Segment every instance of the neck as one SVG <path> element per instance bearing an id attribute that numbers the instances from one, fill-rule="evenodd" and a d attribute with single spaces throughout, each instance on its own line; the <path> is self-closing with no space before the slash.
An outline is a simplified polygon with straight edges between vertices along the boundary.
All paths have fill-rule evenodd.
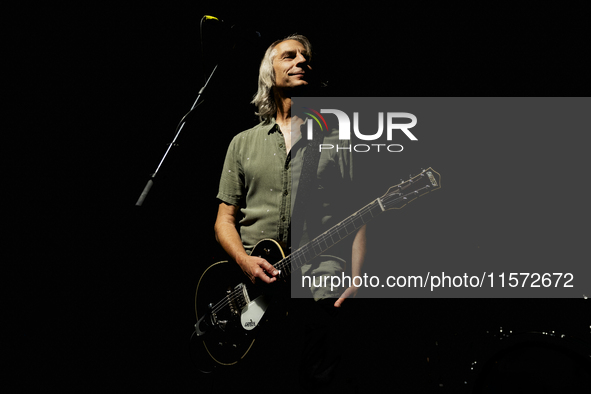
<path id="1" fill-rule="evenodd" d="M 275 101 L 277 108 L 277 112 L 275 118 L 275 120 L 284 138 L 287 153 L 289 153 L 292 146 L 292 142 L 298 142 L 300 135 L 300 126 L 302 122 L 298 117 L 292 119 L 291 110 L 292 101 L 291 96 L 288 97 L 277 92 L 275 92 Z M 294 130 L 292 130 L 292 121 L 293 119 L 296 123 Z"/>
<path id="2" fill-rule="evenodd" d="M 280 125 L 284 125 L 290 122 L 291 118 L 291 109 L 292 101 L 291 96 L 285 95 L 283 91 L 274 90 L 274 97 L 277 109 L 276 118 L 275 116 L 276 122 Z"/>

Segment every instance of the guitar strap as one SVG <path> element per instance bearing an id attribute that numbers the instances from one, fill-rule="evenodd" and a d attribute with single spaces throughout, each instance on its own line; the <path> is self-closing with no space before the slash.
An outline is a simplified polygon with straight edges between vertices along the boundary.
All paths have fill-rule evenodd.
<path id="1" fill-rule="evenodd" d="M 297 248 L 303 232 L 306 214 L 306 209 L 312 202 L 313 191 L 317 189 L 318 185 L 317 176 L 318 165 L 320 156 L 320 151 L 319 147 L 325 137 L 321 131 L 314 129 L 313 139 L 308 141 L 303 157 L 303 162 L 296 197 L 296 199 L 291 217 L 291 224 L 290 222 L 291 232 L 290 243 Z"/>

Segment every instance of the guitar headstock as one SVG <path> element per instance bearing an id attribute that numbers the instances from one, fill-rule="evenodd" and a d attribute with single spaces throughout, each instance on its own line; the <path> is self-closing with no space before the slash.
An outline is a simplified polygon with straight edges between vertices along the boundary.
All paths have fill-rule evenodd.
<path id="1" fill-rule="evenodd" d="M 441 188 L 441 175 L 429 167 L 428 169 L 422 170 L 419 174 L 415 175 L 395 186 L 390 187 L 386 193 L 379 199 L 384 210 L 395 209 L 400 209 L 402 208 L 411 202 L 424 195 Z"/>

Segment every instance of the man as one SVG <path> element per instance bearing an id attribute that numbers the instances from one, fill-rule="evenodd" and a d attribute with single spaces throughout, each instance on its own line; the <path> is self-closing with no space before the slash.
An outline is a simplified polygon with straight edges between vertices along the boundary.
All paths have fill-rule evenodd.
<path id="1" fill-rule="evenodd" d="M 216 239 L 233 260 L 237 262 L 247 277 L 254 283 L 258 280 L 270 284 L 277 280 L 278 272 L 267 260 L 248 254 L 259 240 L 269 237 L 289 245 L 291 214 L 294 205 L 291 197 L 292 163 L 302 159 L 305 149 L 299 128 L 304 120 L 291 115 L 292 97 L 300 94 L 311 83 L 311 45 L 305 36 L 293 35 L 283 40 L 276 41 L 267 50 L 260 68 L 258 90 L 253 102 L 257 107 L 261 123 L 253 128 L 235 136 L 228 150 L 217 197 L 220 201 L 215 227 Z M 329 183 L 336 186 L 332 198 L 342 192 L 351 179 L 352 170 L 350 152 L 342 150 L 338 154 L 323 153 L 318 170 L 319 176 L 329 176 L 334 180 Z M 318 276 L 339 275 L 344 265 L 344 259 L 331 255 L 324 259 L 302 268 L 302 272 Z M 365 253 L 365 226 L 355 236 L 350 257 L 352 276 L 360 275 Z M 311 288 L 311 294 L 315 300 L 338 298 L 334 303 L 334 307 L 340 307 L 346 298 L 356 295 L 357 287 L 351 286 L 343 292 L 335 293 L 325 288 Z M 311 229 L 323 230 L 309 224 L 301 239 L 308 240 L 315 236 Z M 338 162 L 338 169 L 328 169 L 325 175 L 326 164 Z M 330 224 L 330 220 L 323 220 L 325 212 L 318 212 L 322 220 Z M 347 207 L 350 214 L 358 207 Z"/>
<path id="2" fill-rule="evenodd" d="M 220 201 L 215 227 L 216 239 L 252 282 L 260 281 L 271 284 L 277 280 L 278 272 L 267 260 L 249 254 L 259 240 L 269 238 L 289 246 L 293 234 L 290 227 L 306 145 L 299 130 L 304 121 L 292 113 L 292 96 L 303 96 L 311 81 L 311 46 L 306 36 L 292 35 L 283 40 L 276 41 L 267 50 L 260 66 L 258 91 L 253 100 L 258 109 L 260 124 L 235 136 L 229 146 L 224 165 L 217 197 Z M 296 319 L 298 327 L 298 346 L 302 351 L 299 369 L 299 382 L 306 389 L 322 387 L 333 382 L 337 365 L 341 359 L 342 331 L 334 312 L 347 298 L 356 296 L 357 287 L 332 290 L 324 286 L 313 286 L 308 289 L 299 289 L 316 301 L 302 300 L 292 303 L 290 318 Z M 306 219 L 298 233 L 300 242 L 292 247 L 297 248 L 337 222 L 339 215 L 353 213 L 358 207 L 349 205 L 344 197 L 350 189 L 352 177 L 351 151 L 341 150 L 337 152 L 323 151 L 319 159 L 317 177 L 305 207 Z M 318 277 L 342 274 L 347 259 L 352 263 L 351 275 L 360 275 L 365 253 L 365 226 L 358 231 L 350 248 L 340 252 L 336 246 L 328 250 L 332 254 L 320 256 L 302 267 L 301 274 Z M 325 141 L 337 138 L 339 133 L 335 130 L 332 134 L 324 136 Z M 292 178 L 295 198 L 292 199 Z M 346 205 L 339 206 L 339 201 Z"/>

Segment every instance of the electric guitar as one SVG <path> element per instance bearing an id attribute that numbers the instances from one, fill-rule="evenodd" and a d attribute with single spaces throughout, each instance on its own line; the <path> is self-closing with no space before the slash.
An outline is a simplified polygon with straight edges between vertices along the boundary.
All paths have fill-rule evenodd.
<path id="1" fill-rule="evenodd" d="M 195 311 L 196 315 L 194 352 L 208 354 L 205 358 L 213 360 L 212 365 L 233 365 L 246 356 L 254 344 L 257 330 L 268 318 L 274 308 L 269 308 L 278 297 L 278 293 L 290 295 L 289 289 L 285 289 L 286 279 L 289 275 L 343 239 L 356 231 L 375 217 L 388 210 L 402 208 L 424 195 L 441 188 L 441 175 L 429 167 L 417 175 L 390 188 L 383 196 L 379 197 L 297 250 L 286 256 L 280 244 L 270 239 L 263 239 L 255 245 L 251 255 L 264 258 L 280 271 L 277 282 L 271 285 L 262 283 L 254 285 L 249 281 L 245 281 L 244 274 L 235 262 L 224 261 L 213 264 L 205 270 L 198 283 L 195 298 Z M 281 281 L 285 286 L 275 286 Z M 225 282 L 231 286 L 224 287 Z"/>

